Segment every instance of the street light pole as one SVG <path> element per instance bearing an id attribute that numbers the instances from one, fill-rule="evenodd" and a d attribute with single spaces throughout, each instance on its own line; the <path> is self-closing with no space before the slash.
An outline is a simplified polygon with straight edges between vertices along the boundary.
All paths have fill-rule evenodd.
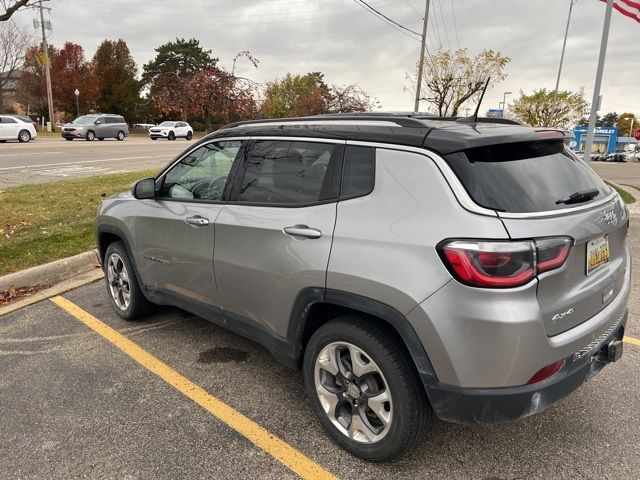
<path id="1" fill-rule="evenodd" d="M 42 43 L 45 72 L 49 117 L 52 131 L 55 131 L 53 106 L 52 91 L 50 73 L 50 65 L 48 53 L 48 48 L 46 39 L 44 18 L 42 0 L 39 0 L 40 20 L 42 36 Z"/>
<path id="2" fill-rule="evenodd" d="M 502 107 L 501 114 L 501 118 L 504 118 L 504 114 L 506 109 L 506 97 L 507 95 L 511 95 L 513 93 L 506 91 L 508 92 L 504 92 L 503 97 Z"/>
<path id="3" fill-rule="evenodd" d="M 77 116 L 78 117 L 80 116 L 79 109 L 79 97 L 80 91 L 76 88 L 74 92 L 74 93 L 76 97 Z"/>

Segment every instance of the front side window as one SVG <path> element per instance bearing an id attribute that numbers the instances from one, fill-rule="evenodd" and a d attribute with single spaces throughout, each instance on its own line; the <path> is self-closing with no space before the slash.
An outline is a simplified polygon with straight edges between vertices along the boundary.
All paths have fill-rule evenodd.
<path id="1" fill-rule="evenodd" d="M 175 126 L 175 122 L 166 121 L 164 122 L 163 122 L 158 126 L 163 127 L 173 127 Z"/>
<path id="2" fill-rule="evenodd" d="M 311 142 L 281 141 L 257 141 L 247 161 L 245 174 L 237 201 L 244 202 L 274 204 L 309 204 L 337 197 L 335 172 L 342 155 L 342 145 Z"/>
<path id="3" fill-rule="evenodd" d="M 225 141 L 206 144 L 189 153 L 169 170 L 165 175 L 160 194 L 161 197 L 177 199 L 193 199 L 217 201 L 221 200 L 222 194 L 234 161 L 241 147 L 241 141 Z"/>

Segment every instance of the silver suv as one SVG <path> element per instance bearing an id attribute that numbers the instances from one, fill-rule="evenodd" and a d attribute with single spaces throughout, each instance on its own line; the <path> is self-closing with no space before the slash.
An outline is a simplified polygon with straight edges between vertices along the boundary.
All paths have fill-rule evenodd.
<path id="1" fill-rule="evenodd" d="M 120 115 L 108 114 L 89 114 L 78 117 L 71 122 L 64 125 L 61 129 L 61 136 L 69 141 L 76 139 L 86 139 L 87 141 L 100 140 L 107 138 L 114 138 L 120 141 L 124 140 L 129 134 L 128 126 L 124 118 Z"/>
<path id="2" fill-rule="evenodd" d="M 573 391 L 621 355 L 631 269 L 627 238 L 629 215 L 618 194 L 564 146 L 564 132 L 531 128 L 498 119 L 481 119 L 475 122 L 408 115 L 368 114 L 248 122 L 229 125 L 193 145 L 157 175 L 102 203 L 97 220 L 97 236 L 109 296 L 117 314 L 128 320 L 142 318 L 154 304 L 178 306 L 265 345 L 283 364 L 302 369 L 309 400 L 329 434 L 348 451 L 367 460 L 385 460 L 403 453 L 419 441 L 434 415 L 446 421 L 473 424 L 493 424 L 537 413 Z"/>

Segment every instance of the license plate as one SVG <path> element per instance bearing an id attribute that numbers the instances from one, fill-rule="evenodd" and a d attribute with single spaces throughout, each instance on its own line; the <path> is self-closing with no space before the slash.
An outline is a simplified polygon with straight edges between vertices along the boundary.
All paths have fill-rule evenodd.
<path id="1" fill-rule="evenodd" d="M 610 256 L 610 252 L 608 239 L 608 235 L 592 240 L 587 243 L 586 256 L 586 273 L 589 275 L 601 268 L 609 262 Z"/>

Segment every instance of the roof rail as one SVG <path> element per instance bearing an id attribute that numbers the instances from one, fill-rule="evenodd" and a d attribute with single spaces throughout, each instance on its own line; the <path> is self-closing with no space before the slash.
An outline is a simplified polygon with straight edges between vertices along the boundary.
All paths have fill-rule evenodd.
<path id="1" fill-rule="evenodd" d="M 390 114 L 368 114 L 363 112 L 358 114 L 331 114 L 302 117 L 252 120 L 232 123 L 223 127 L 225 129 L 230 128 L 259 126 L 270 127 L 283 127 L 289 125 L 302 125 L 311 126 L 334 125 L 356 125 L 410 127 L 419 128 L 429 128 L 426 124 L 418 119 L 404 115 Z"/>
<path id="2" fill-rule="evenodd" d="M 477 123 L 494 123 L 498 124 L 519 125 L 524 125 L 517 121 L 511 119 L 492 117 L 477 117 Z M 455 121 L 462 118 L 467 118 L 465 117 L 456 117 L 458 116 L 450 117 L 424 117 L 425 120 L 444 121 Z M 422 118 L 421 116 L 416 118 Z"/>

